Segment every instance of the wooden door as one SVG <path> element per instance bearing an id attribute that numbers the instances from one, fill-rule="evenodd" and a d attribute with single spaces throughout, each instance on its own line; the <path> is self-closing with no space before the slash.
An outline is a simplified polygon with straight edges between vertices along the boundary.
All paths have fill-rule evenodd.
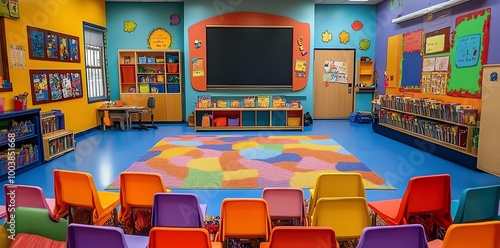
<path id="1" fill-rule="evenodd" d="M 353 111 L 354 82 L 355 68 L 355 50 L 315 50 L 314 63 L 314 111 L 313 118 L 318 119 L 342 119 L 349 118 L 350 113 Z M 346 81 L 335 77 L 329 77 L 329 79 L 325 79 L 324 76 L 328 76 L 326 72 L 332 70 L 331 68 L 339 66 L 339 65 L 343 64 L 343 68 L 339 68 L 337 72 L 346 72 L 347 77 Z M 343 83 L 337 82 L 339 81 L 343 81 Z"/>

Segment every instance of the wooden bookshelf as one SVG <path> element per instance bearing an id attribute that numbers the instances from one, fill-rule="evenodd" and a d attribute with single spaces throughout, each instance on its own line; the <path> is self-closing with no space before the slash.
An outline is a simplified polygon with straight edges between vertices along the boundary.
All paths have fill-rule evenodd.
<path id="1" fill-rule="evenodd" d="M 195 108 L 194 112 L 195 122 L 194 127 L 195 131 L 223 131 L 252 130 L 290 130 L 303 131 L 304 129 L 303 119 L 304 113 L 302 108 Z M 214 123 L 217 118 L 225 118 L 228 125 L 220 126 L 216 126 Z M 212 116 L 209 126 L 204 126 L 202 120 L 205 115 Z M 232 123 L 229 122 L 231 118 Z"/>
<path id="2" fill-rule="evenodd" d="M 404 114 L 411 115 L 427 119 L 441 122 L 455 125 L 460 126 L 467 127 L 471 127 L 475 125 L 470 125 L 447 120 L 433 117 L 430 117 L 426 115 L 416 114 L 417 113 L 403 111 L 396 109 L 385 107 L 381 107 L 384 109 L 390 110 L 391 111 L 398 112 Z"/>
<path id="3" fill-rule="evenodd" d="M 74 136 L 72 130 L 59 130 L 43 135 L 44 149 L 45 157 L 46 161 L 51 160 L 68 152 L 73 151 L 75 147 L 75 143 Z"/>

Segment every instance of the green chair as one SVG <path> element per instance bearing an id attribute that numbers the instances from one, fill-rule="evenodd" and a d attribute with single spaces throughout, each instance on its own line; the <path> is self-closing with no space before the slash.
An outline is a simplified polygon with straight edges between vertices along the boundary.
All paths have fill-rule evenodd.
<path id="1" fill-rule="evenodd" d="M 23 233 L 24 234 L 29 234 L 41 236 L 52 240 L 65 242 L 67 237 L 68 221 L 61 218 L 58 222 L 53 220 L 49 217 L 49 212 L 45 209 L 28 208 L 22 207 L 17 207 L 15 213 L 14 224 L 7 222 L 4 225 L 5 229 L 9 230 L 14 229 L 15 235 Z M 10 228 L 12 224 L 14 228 Z"/>
<path id="2" fill-rule="evenodd" d="M 453 218 L 454 224 L 463 223 L 467 223 L 484 221 L 499 220 L 500 185 L 495 185 L 489 186 L 470 188 L 463 191 L 459 200 L 452 201 L 451 206 L 451 211 Z"/>

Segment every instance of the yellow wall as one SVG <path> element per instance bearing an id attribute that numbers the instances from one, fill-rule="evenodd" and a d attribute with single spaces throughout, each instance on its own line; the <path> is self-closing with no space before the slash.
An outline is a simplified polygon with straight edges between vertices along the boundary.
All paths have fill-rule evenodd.
<path id="1" fill-rule="evenodd" d="M 7 45 L 7 49 L 11 44 L 24 46 L 26 50 L 26 69 L 10 69 L 10 80 L 13 84 L 13 92 L 1 93 L 2 97 L 5 97 L 5 109 L 9 110 L 13 109 L 13 97 L 24 92 L 28 92 L 28 108 L 41 108 L 42 112 L 54 109 L 62 110 L 65 115 L 66 129 L 71 129 L 76 133 L 89 129 L 97 125 L 96 109 L 101 103 L 87 104 L 87 98 L 85 66 L 83 53 L 84 49 L 83 40 L 83 21 L 104 27 L 106 27 L 105 0 L 20 0 L 20 20 L 5 19 Z M 74 69 L 82 71 L 82 76 L 83 98 L 32 106 L 31 91 L 29 73 L 29 69 Z M 28 49 L 27 26 L 31 26 L 52 31 L 66 34 L 76 36 L 80 38 L 80 51 L 81 63 L 73 63 L 57 62 L 34 60 L 29 59 Z"/>

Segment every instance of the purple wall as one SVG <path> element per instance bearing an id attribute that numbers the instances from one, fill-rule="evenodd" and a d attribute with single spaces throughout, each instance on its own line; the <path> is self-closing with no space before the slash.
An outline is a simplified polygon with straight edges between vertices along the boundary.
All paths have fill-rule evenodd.
<path id="1" fill-rule="evenodd" d="M 393 10 L 390 6 L 390 0 L 386 0 L 377 5 L 377 26 L 375 58 L 375 67 L 378 73 L 378 77 L 379 93 L 385 93 L 385 88 L 383 84 L 383 78 L 386 67 L 387 43 L 387 38 L 394 35 L 410 32 L 424 27 L 423 17 L 398 24 L 393 24 L 392 20 L 401 14 L 403 15 L 423 9 L 429 6 L 435 5 L 448 0 L 400 0 L 404 3 L 400 9 L 397 5 Z M 456 17 L 478 10 L 486 8 L 491 8 L 490 37 L 490 44 L 500 40 L 500 28 L 495 25 L 500 22 L 500 0 L 470 0 L 470 1 L 454 7 L 451 11 L 452 15 L 451 20 L 451 26 L 453 31 Z M 500 47 L 489 45 L 488 64 L 500 64 Z M 433 27 L 433 30 L 424 30 L 424 32 L 431 31 L 450 26 L 450 22 Z"/>

